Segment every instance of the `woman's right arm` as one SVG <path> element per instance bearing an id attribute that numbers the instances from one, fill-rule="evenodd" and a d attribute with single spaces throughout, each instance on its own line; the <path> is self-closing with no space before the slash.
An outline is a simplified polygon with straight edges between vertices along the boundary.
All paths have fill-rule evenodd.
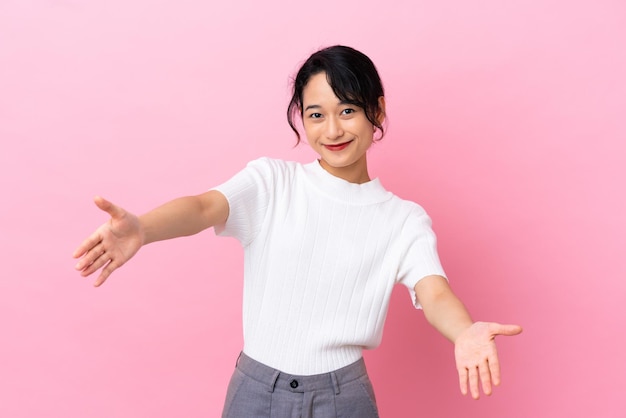
<path id="1" fill-rule="evenodd" d="M 213 190 L 200 195 L 184 197 L 173 200 L 139 217 L 100 197 L 95 198 L 96 205 L 111 216 L 110 220 L 102 225 L 75 250 L 73 257 L 80 258 L 75 267 L 84 276 L 88 276 L 101 268 L 102 270 L 94 285 L 99 286 L 109 277 L 111 273 L 132 258 L 142 246 L 151 242 L 192 235 L 210 227 L 226 222 L 229 212 L 228 202 L 222 193 Z"/>

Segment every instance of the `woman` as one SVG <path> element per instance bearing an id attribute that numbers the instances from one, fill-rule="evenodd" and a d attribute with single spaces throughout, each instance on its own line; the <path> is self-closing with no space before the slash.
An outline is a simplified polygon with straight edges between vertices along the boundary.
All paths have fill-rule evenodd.
<path id="1" fill-rule="evenodd" d="M 461 301 L 451 291 L 436 253 L 436 241 L 428 215 L 418 204 L 401 199 L 384 189 L 378 179 L 370 179 L 367 167 L 367 149 L 384 134 L 385 105 L 384 90 L 376 68 L 367 56 L 347 46 L 332 46 L 312 54 L 297 73 L 287 119 L 300 141 L 294 118 L 300 115 L 308 143 L 320 156 L 309 165 L 264 158 L 249 163 L 247 167 L 225 183 L 201 195 L 179 198 L 138 217 L 103 199 L 96 198 L 96 205 L 112 217 L 77 248 L 73 257 L 81 257 L 76 267 L 85 277 L 103 268 L 94 285 L 99 286 L 146 243 L 194 234 L 213 226 L 218 234 L 237 237 L 244 249 L 244 346 L 228 389 L 223 417 L 378 417 L 375 398 L 362 357 L 362 349 L 376 347 L 380 342 L 392 288 L 398 282 L 408 287 L 415 305 L 422 308 L 429 322 L 454 344 L 461 391 L 479 398 L 479 381 L 486 395 L 501 381 L 494 339 L 496 335 L 515 335 L 522 331 L 520 326 L 473 322 Z"/>

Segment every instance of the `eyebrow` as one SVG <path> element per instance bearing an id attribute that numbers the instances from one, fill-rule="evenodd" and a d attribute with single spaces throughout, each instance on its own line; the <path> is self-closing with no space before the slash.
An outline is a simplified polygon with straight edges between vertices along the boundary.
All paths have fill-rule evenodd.
<path id="1" fill-rule="evenodd" d="M 322 106 L 317 104 L 313 104 L 308 106 L 303 110 L 306 111 L 307 111 L 311 109 L 318 109 L 322 108 Z M 347 105 L 354 105 L 354 104 L 347 101 L 339 101 L 338 106 Z"/>

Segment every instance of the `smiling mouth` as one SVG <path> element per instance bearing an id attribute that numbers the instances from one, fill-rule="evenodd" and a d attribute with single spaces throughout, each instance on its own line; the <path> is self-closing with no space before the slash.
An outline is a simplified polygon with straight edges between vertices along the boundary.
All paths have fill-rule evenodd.
<path id="1" fill-rule="evenodd" d="M 324 144 L 324 147 L 332 151 L 340 151 L 346 148 L 352 141 L 348 141 L 340 144 Z"/>

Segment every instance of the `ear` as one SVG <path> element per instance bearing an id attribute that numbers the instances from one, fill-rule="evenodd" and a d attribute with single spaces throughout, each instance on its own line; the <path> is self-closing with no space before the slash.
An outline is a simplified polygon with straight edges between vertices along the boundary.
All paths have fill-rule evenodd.
<path id="1" fill-rule="evenodd" d="M 385 120 L 386 114 L 386 104 L 384 96 L 380 96 L 378 99 L 378 104 L 379 110 L 377 116 L 378 123 L 382 125 L 383 121 Z"/>

